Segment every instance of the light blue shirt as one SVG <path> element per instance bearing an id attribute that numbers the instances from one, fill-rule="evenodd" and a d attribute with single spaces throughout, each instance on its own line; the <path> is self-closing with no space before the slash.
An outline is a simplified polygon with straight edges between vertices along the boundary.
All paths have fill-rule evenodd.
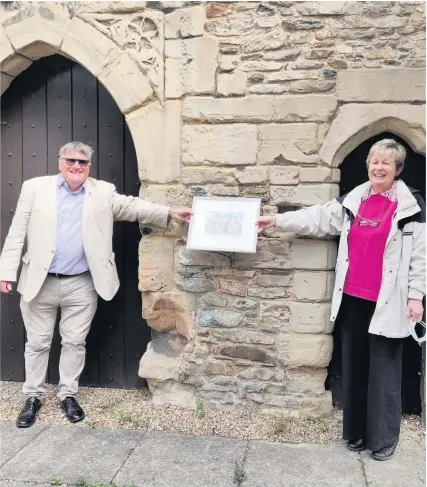
<path id="1" fill-rule="evenodd" d="M 83 204 L 85 192 L 85 184 L 77 191 L 71 191 L 68 186 L 62 175 L 59 173 L 57 183 L 57 224 L 56 251 L 49 270 L 50 273 L 54 273 L 70 275 L 79 274 L 89 270 L 83 246 L 82 233 L 82 220 Z"/>

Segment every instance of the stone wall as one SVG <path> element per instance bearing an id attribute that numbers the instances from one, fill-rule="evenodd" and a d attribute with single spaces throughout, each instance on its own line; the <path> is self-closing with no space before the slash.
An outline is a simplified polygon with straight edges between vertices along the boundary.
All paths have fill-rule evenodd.
<path id="1" fill-rule="evenodd" d="M 418 151 L 425 152 L 425 4 L 421 2 L 75 2 L 67 4 L 11 2 L 2 12 L 2 89 L 36 58 L 58 51 L 79 61 L 105 84 L 125 116 L 134 139 L 144 199 L 171 205 L 190 205 L 194 195 L 261 197 L 265 215 L 328 201 L 339 193 L 340 163 L 351 150 L 368 138 L 387 129 L 406 139 Z M 154 401 L 194 406 L 197 394 L 207 407 L 236 407 L 269 410 L 280 408 L 292 415 L 327 415 L 332 406 L 330 394 L 323 389 L 332 346 L 329 312 L 337 243 L 329 239 L 309 239 L 268 231 L 259 238 L 257 254 L 229 254 L 188 251 L 185 246 L 186 228 L 174 226 L 165 231 L 145 229 L 140 246 L 139 286 L 143 296 L 143 314 L 153 331 L 153 340 L 141 361 L 139 374 L 148 379 Z"/>

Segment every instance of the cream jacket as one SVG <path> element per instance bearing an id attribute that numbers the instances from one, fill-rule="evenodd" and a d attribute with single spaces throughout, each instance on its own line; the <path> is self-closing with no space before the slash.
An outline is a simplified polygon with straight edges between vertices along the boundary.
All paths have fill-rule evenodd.
<path id="1" fill-rule="evenodd" d="M 394 215 L 383 258 L 383 277 L 376 308 L 369 327 L 369 333 L 395 338 L 408 337 L 410 322 L 406 315 L 407 302 L 409 298 L 421 300 L 425 294 L 425 268 L 426 250 L 425 205 L 420 193 L 407 187 L 400 179 L 397 184 L 397 208 Z M 277 216 L 277 227 L 290 232 L 296 232 L 302 235 L 324 236 L 329 235 L 340 235 L 340 240 L 336 268 L 336 275 L 330 319 L 334 321 L 338 314 L 342 299 L 342 293 L 348 269 L 348 234 L 357 214 L 362 197 L 369 187 L 369 183 L 364 183 L 345 195 L 324 205 L 318 205 Z"/>
<path id="2" fill-rule="evenodd" d="M 13 282 L 17 281 L 17 275 L 23 249 L 26 243 L 26 252 L 22 257 L 22 268 L 17 290 L 25 301 L 31 301 L 38 293 L 45 279 L 56 251 L 57 211 L 56 201 L 57 189 L 57 176 L 46 176 L 32 179 L 24 182 L 12 222 L 0 256 L 0 280 Z M 112 245 L 113 227 L 114 221 L 138 221 L 144 224 L 150 224 L 163 228 L 167 227 L 168 211 L 167 207 L 150 203 L 136 197 L 121 195 L 117 193 L 114 185 L 88 177 L 85 184 L 85 192 L 82 219 L 82 236 L 84 249 L 96 291 L 104 300 L 111 300 L 118 290 L 119 282 Z"/>

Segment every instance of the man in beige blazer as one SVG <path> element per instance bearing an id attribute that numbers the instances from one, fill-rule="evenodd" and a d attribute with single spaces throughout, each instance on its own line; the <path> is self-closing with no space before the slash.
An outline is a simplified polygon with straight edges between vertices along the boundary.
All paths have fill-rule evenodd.
<path id="1" fill-rule="evenodd" d="M 85 356 L 85 341 L 97 307 L 98 295 L 107 300 L 111 300 L 117 291 L 119 283 L 112 246 L 113 221 L 133 221 L 165 228 L 170 217 L 180 222 L 190 220 L 191 208 L 172 208 L 147 202 L 142 199 L 118 194 L 113 184 L 88 177 L 93 149 L 80 142 L 70 142 L 59 150 L 59 175 L 39 177 L 24 182 L 10 229 L 0 256 L 0 292 L 7 293 L 12 290 L 12 282 L 17 282 L 17 274 L 23 248 L 26 242 L 26 253 L 22 257 L 22 269 L 17 289 L 21 296 L 20 306 L 27 335 L 25 351 L 25 364 L 26 378 L 22 391 L 27 398 L 16 422 L 18 427 L 28 427 L 34 424 L 37 412 L 41 406 L 40 396 L 44 391 L 49 354 L 58 307 L 62 310 L 59 328 L 62 344 L 59 368 L 60 377 L 58 391 L 61 407 L 69 421 L 76 422 L 85 418 L 84 412 L 76 400 L 79 378 L 84 366 Z"/>

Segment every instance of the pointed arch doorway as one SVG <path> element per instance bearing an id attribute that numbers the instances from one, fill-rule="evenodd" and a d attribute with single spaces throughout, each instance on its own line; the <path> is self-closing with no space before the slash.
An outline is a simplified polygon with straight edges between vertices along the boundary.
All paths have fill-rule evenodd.
<path id="1" fill-rule="evenodd" d="M 407 152 L 407 156 L 404 169 L 401 176 L 402 180 L 408 185 L 421 191 L 425 201 L 426 198 L 426 159 L 425 155 L 415 152 L 405 140 L 391 132 L 383 132 L 364 141 L 349 154 L 345 158 L 340 166 L 341 173 L 340 190 L 340 195 L 346 194 L 355 187 L 367 181 L 367 172 L 365 162 L 370 149 L 374 143 L 385 138 L 393 138 L 404 146 Z M 402 409 L 404 414 L 420 414 L 425 409 L 422 403 L 422 399 L 424 361 L 422 348 L 409 336 L 404 342 L 402 370 Z M 340 323 L 336 322 L 333 334 L 334 338 L 334 352 L 329 367 L 326 388 L 332 391 L 334 405 L 340 408 L 342 407 L 341 396 L 341 342 Z M 418 334 L 422 334 L 422 330 L 417 328 Z"/>
<path id="2" fill-rule="evenodd" d="M 104 86 L 82 66 L 60 55 L 52 55 L 35 62 L 17 77 L 2 97 L 1 116 L 1 225 L 0 242 L 2 246 L 9 229 L 22 183 L 25 179 L 57 173 L 57 153 L 60 146 L 71 140 L 79 140 L 91 145 L 95 150 L 91 172 L 92 176 L 115 184 L 119 192 L 137 196 L 140 186 L 134 145 L 123 115 Z M 141 295 L 138 289 L 138 248 L 140 233 L 137 224 L 115 223 L 113 243 L 121 285 L 120 290 L 111 302 L 101 300 L 87 342 L 86 365 L 79 382 L 83 385 L 134 388 L 142 384 L 137 374 L 139 361 L 150 339 L 150 329 L 141 316 Z M 19 309 L 19 295 L 13 292 L 13 296 L 1 296 L 0 332 L 1 340 L 1 380 L 24 381 L 24 363 L 23 359 L 25 339 L 24 329 Z M 56 329 L 53 342 L 48 372 L 48 382 L 57 383 L 60 338 Z"/>

